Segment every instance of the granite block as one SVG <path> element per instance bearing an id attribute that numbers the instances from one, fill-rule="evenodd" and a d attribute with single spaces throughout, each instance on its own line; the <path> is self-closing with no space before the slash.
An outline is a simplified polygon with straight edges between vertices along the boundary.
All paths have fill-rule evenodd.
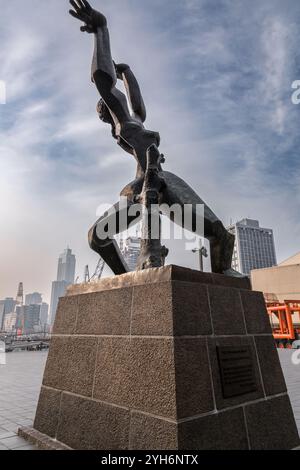
<path id="1" fill-rule="evenodd" d="M 128 449 L 128 443 L 130 416 L 129 410 L 113 406 L 85 398 L 66 393 L 63 393 L 61 405 L 61 413 L 57 436 L 57 439 L 72 448 L 78 450 L 124 450 Z"/>
<path id="2" fill-rule="evenodd" d="M 42 433 L 54 438 L 56 437 L 56 435 L 59 417 L 61 396 L 61 392 L 43 387 L 42 386 L 41 390 L 38 404 L 34 424 L 34 428 Z"/>
<path id="3" fill-rule="evenodd" d="M 245 406 L 245 413 L 251 449 L 254 450 L 289 450 L 299 446 L 300 442 L 298 433 L 293 413 L 288 395 L 282 396 L 266 400 L 253 404 Z"/>
<path id="4" fill-rule="evenodd" d="M 132 298 L 132 288 L 128 288 L 118 289 L 88 294 L 79 296 L 78 311 L 78 317 L 76 329 L 76 334 L 95 335 L 129 335 L 130 331 L 130 322 Z"/>
<path id="5" fill-rule="evenodd" d="M 51 341 L 50 348 L 43 379 L 43 385 L 60 390 L 68 391 L 86 396 L 91 396 L 95 369 L 97 346 L 97 338 L 93 337 L 63 336 L 54 336 Z"/>
<path id="6" fill-rule="evenodd" d="M 76 325 L 78 310 L 78 300 L 80 296 L 76 295 L 71 297 L 63 297 L 59 299 L 57 310 L 53 327 L 53 335 L 59 334 L 70 335 L 75 333 L 75 329 Z"/>
<path id="7" fill-rule="evenodd" d="M 215 286 L 209 286 L 208 290 L 213 327 L 215 335 L 246 335 L 245 324 L 239 292 L 237 289 Z"/>
<path id="8" fill-rule="evenodd" d="M 246 325 L 247 330 L 248 334 L 272 334 L 271 326 L 269 316 L 267 312 L 266 306 L 262 292 L 257 292 L 251 291 L 241 290 L 241 297 Z"/>

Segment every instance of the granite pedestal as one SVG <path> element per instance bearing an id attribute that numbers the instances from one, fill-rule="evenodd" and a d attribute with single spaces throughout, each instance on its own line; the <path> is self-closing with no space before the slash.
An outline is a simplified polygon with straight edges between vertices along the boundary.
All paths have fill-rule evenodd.
<path id="1" fill-rule="evenodd" d="M 299 438 L 262 294 L 251 290 L 248 280 L 200 272 L 174 266 L 127 274 L 93 284 L 72 286 L 65 297 L 60 300 L 33 429 L 22 429 L 21 434 L 44 448 L 94 449 L 99 450 L 152 449 L 193 450 L 224 449 L 291 449 L 299 445 Z"/>

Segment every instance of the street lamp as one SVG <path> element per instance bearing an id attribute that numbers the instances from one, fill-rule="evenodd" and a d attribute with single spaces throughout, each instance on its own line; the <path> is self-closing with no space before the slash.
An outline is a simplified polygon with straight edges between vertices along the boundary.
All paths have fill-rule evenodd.
<path id="1" fill-rule="evenodd" d="M 208 253 L 206 247 L 202 245 L 202 241 L 200 238 L 199 243 L 199 248 L 196 248 L 191 251 L 194 253 L 199 253 L 199 268 L 202 273 L 204 270 L 203 262 L 203 258 L 207 258 L 208 257 Z"/>

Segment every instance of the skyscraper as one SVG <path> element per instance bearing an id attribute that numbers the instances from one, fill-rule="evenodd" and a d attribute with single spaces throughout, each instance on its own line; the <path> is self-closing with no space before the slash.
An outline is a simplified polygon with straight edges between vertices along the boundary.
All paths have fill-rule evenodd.
<path id="1" fill-rule="evenodd" d="M 72 254 L 72 250 L 68 248 L 59 256 L 57 274 L 57 281 L 64 281 L 68 283 L 69 284 L 73 284 L 75 279 L 75 271 L 76 259 L 74 254 Z"/>
<path id="2" fill-rule="evenodd" d="M 57 280 L 52 283 L 51 301 L 50 308 L 50 319 L 51 325 L 53 325 L 55 318 L 59 297 L 65 296 L 64 295 L 68 286 L 74 283 L 75 277 L 75 273 L 76 259 L 71 249 L 67 248 L 59 257 L 58 263 L 57 274 Z"/>
<path id="3" fill-rule="evenodd" d="M 32 305 L 24 305 L 23 308 L 23 313 L 24 317 L 23 322 L 23 326 L 22 331 L 26 334 L 30 334 L 36 332 L 41 331 L 40 318 L 40 316 L 41 304 L 34 304 Z"/>
<path id="4" fill-rule="evenodd" d="M 36 303 L 28 305 L 17 305 L 15 313 L 16 315 L 16 330 L 21 334 L 26 334 L 39 333 L 45 331 L 47 328 L 48 312 L 49 304 L 43 303 Z"/>
<path id="5" fill-rule="evenodd" d="M 244 219 L 232 225 L 227 229 L 236 236 L 232 264 L 232 268 L 248 276 L 251 270 L 256 269 L 274 266 L 277 264 L 276 257 L 274 238 L 272 229 L 259 227 L 259 221 L 250 219 Z"/>
<path id="6" fill-rule="evenodd" d="M 48 318 L 49 306 L 47 303 L 43 302 L 42 302 L 40 306 L 40 324 L 43 330 L 48 323 Z"/>
<path id="7" fill-rule="evenodd" d="M 24 299 L 24 291 L 23 284 L 21 281 L 18 286 L 18 289 L 16 299 L 16 304 L 19 305 L 23 305 Z"/>
<path id="8" fill-rule="evenodd" d="M 4 300 L 0 301 L 0 331 L 4 329 L 4 326 L 5 316 L 15 311 L 14 310 L 16 305 L 16 301 L 12 298 L 7 298 Z"/>
<path id="9" fill-rule="evenodd" d="M 17 314 L 16 312 L 13 312 L 6 314 L 4 319 L 3 326 L 3 330 L 6 332 L 15 332 L 17 324 Z"/>
<path id="10" fill-rule="evenodd" d="M 130 236 L 125 240 L 121 239 L 120 244 L 120 249 L 123 256 L 128 266 L 130 271 L 134 271 L 136 268 L 138 259 L 140 252 L 140 248 L 141 240 L 140 238 L 136 236 L 137 237 Z"/>
<path id="11" fill-rule="evenodd" d="M 25 305 L 41 304 L 42 302 L 42 294 L 38 293 L 39 292 L 35 292 L 33 293 L 27 294 L 25 297 Z"/>

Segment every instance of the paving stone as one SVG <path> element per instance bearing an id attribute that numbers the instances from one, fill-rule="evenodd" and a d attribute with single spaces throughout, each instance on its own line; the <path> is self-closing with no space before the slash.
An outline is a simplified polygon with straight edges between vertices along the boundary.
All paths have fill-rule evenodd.
<path id="1" fill-rule="evenodd" d="M 36 446 L 32 445 L 29 445 L 25 443 L 28 441 L 24 440 L 25 445 L 18 448 L 12 450 L 30 451 L 28 450 L 38 450 Z"/>
<path id="2" fill-rule="evenodd" d="M 2 439 L 1 442 L 4 445 L 9 449 L 14 449 L 28 444 L 26 442 L 24 439 L 17 436 L 13 436 L 15 437 L 9 437 L 5 439 Z"/>
<path id="3" fill-rule="evenodd" d="M 12 423 L 10 422 L 2 425 L 3 429 L 7 430 L 5 431 L 10 431 L 17 432 L 17 428 L 18 426 L 16 423 Z"/>
<path id="4" fill-rule="evenodd" d="M 16 438 L 18 429 L 21 424 L 22 419 L 22 410 L 26 416 L 28 410 L 30 409 L 32 414 L 34 414 L 41 385 L 42 377 L 45 364 L 47 357 L 47 352 L 42 351 L 40 352 L 15 352 L 7 355 L 7 365 L 1 369 L 0 411 L 0 416 L 5 415 L 1 421 L 0 428 L 0 450 L 9 450 L 3 442 L 10 438 Z M 18 447 L 28 446 L 28 442 L 22 439 Z M 4 429 L 2 423 L 11 428 L 10 430 Z"/>
<path id="5" fill-rule="evenodd" d="M 3 430 L 4 431 L 0 431 L 0 441 L 1 443 L 2 439 L 9 438 L 7 437 L 12 437 L 17 435 L 16 433 L 11 431 Z"/>

